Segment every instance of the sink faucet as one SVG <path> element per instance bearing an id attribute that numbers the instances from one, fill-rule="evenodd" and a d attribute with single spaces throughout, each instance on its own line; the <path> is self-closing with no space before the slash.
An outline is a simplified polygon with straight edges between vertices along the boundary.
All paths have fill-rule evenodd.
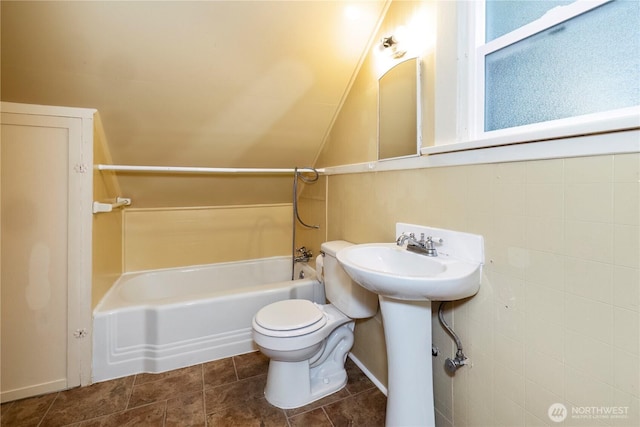
<path id="1" fill-rule="evenodd" d="M 296 252 L 298 255 L 294 257 L 294 262 L 308 262 L 313 256 L 312 251 L 308 249 L 304 246 L 301 247 L 296 249 Z"/>
<path id="2" fill-rule="evenodd" d="M 426 256 L 437 257 L 438 255 L 437 251 L 434 246 L 437 243 L 442 243 L 443 239 L 430 236 L 425 239 L 425 234 L 421 233 L 420 240 L 417 240 L 414 233 L 410 233 L 409 235 L 402 233 L 396 241 L 397 246 L 402 246 L 406 241 L 407 243 L 406 249 L 409 251 Z"/>

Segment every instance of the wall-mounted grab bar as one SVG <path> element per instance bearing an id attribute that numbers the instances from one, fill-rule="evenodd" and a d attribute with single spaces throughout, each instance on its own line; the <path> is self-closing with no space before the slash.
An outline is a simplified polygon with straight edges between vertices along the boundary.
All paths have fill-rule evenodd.
<path id="1" fill-rule="evenodd" d="M 98 164 L 96 166 L 97 170 L 128 172 L 174 173 L 198 173 L 221 174 L 228 173 L 247 174 L 251 173 L 266 174 L 289 174 L 300 173 L 316 173 L 325 171 L 322 169 L 317 170 L 313 168 L 224 168 L 202 167 L 157 166 L 112 165 Z"/>
<path id="2" fill-rule="evenodd" d="M 96 213 L 111 212 L 113 209 L 125 206 L 131 205 L 131 198 L 125 198 L 117 197 L 115 203 L 103 203 L 95 201 L 93 203 L 93 213 L 96 214 Z"/>

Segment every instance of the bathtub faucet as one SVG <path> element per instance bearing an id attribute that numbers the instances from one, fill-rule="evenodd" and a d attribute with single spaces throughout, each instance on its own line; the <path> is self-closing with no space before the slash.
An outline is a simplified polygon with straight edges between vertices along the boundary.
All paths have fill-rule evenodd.
<path id="1" fill-rule="evenodd" d="M 312 251 L 303 246 L 301 247 L 296 249 L 296 254 L 298 255 L 294 257 L 294 262 L 308 262 L 313 256 Z"/>

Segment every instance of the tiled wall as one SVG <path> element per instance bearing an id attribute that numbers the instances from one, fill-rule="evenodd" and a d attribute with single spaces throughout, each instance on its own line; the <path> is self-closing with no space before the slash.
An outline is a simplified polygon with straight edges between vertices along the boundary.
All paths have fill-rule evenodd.
<path id="1" fill-rule="evenodd" d="M 438 426 L 555 425 L 546 414 L 551 403 L 564 403 L 569 411 L 586 407 L 624 407 L 628 414 L 620 419 L 576 419 L 570 414 L 564 425 L 639 425 L 640 331 L 640 154 L 617 155 L 330 176 L 328 184 L 328 240 L 344 239 L 358 243 L 394 240 L 395 222 L 408 222 L 482 234 L 486 242 L 486 264 L 480 293 L 447 309 L 447 317 L 460 337 L 472 364 L 463 368 L 451 379 L 443 370 L 444 359 L 454 354 L 452 341 L 434 319 L 434 342 L 442 352 L 434 361 L 435 396 Z M 356 354 L 384 383 L 387 370 L 379 354 L 383 332 L 381 323 L 374 318 L 356 331 Z"/>

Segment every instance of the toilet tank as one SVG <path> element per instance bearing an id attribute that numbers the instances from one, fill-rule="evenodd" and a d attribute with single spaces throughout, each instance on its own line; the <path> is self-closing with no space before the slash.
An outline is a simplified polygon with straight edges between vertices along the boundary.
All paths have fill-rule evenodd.
<path id="1" fill-rule="evenodd" d="M 359 285 L 350 278 L 339 263 L 336 257 L 337 251 L 345 247 L 353 245 L 352 243 L 340 240 L 341 241 L 334 241 L 326 242 L 321 245 L 321 251 L 325 254 L 322 260 L 323 270 L 321 273 L 323 278 L 326 296 L 327 300 L 331 303 L 343 313 L 353 319 L 373 317 L 377 312 L 378 296 Z"/>

